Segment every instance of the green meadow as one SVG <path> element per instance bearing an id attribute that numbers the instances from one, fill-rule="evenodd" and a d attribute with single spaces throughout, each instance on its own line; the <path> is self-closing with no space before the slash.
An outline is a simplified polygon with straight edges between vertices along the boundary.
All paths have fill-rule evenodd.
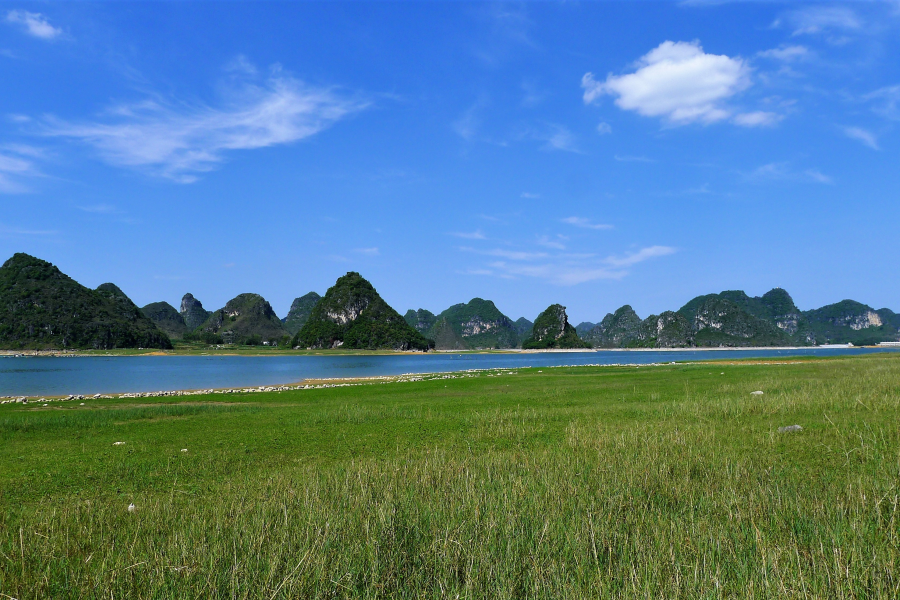
<path id="1" fill-rule="evenodd" d="M 895 598 L 900 597 L 900 354 L 835 359 L 713 362 L 647 367 L 592 367 L 504 370 L 464 377 L 255 394 L 194 396 L 182 403 L 168 398 L 0 406 L 0 598 Z M 798 424 L 801 432 L 779 433 L 777 428 Z"/>

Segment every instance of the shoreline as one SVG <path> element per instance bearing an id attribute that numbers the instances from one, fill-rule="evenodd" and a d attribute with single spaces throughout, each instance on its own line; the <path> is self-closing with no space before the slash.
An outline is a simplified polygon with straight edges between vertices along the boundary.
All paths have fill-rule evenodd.
<path id="1" fill-rule="evenodd" d="M 709 361 L 696 361 L 637 363 L 601 363 L 508 367 L 474 368 L 458 371 L 404 373 L 399 375 L 378 375 L 358 377 L 313 378 L 283 384 L 213 388 L 193 388 L 139 392 L 110 392 L 89 394 L 39 395 L 0 396 L 0 405 L 42 403 L 46 407 L 51 403 L 94 400 L 116 400 L 146 398 L 180 398 L 199 395 L 226 394 L 240 394 L 291 391 L 367 385 L 453 379 L 468 377 L 514 375 L 523 370 L 534 370 L 539 373 L 546 369 L 571 368 L 631 368 L 673 366 L 687 364 L 720 364 L 732 359 L 716 359 Z M 789 357 L 754 357 L 763 362 L 728 362 L 730 366 L 754 365 L 763 364 L 775 365 L 792 364 L 783 361 Z"/>
<path id="2" fill-rule="evenodd" d="M 409 351 L 373 350 L 336 351 L 331 349 L 323 350 L 285 351 L 275 350 L 251 353 L 247 352 L 223 351 L 200 352 L 172 350 L 117 349 L 104 351 L 76 350 L 0 350 L 0 358 L 29 358 L 44 357 L 67 358 L 94 357 L 179 357 L 228 356 L 251 357 L 286 356 L 419 356 L 458 354 L 531 354 L 554 353 L 643 352 L 695 352 L 718 351 L 759 351 L 763 350 L 780 351 L 829 349 L 848 349 L 881 348 L 881 346 L 850 346 L 838 344 L 834 345 L 810 346 L 686 347 L 650 348 L 534 349 L 509 348 L 503 349 L 449 350 L 433 350 L 429 352 Z"/>

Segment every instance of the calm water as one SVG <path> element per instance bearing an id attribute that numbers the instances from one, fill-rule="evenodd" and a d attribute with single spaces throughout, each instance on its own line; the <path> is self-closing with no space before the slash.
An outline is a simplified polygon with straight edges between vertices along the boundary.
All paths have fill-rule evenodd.
<path id="1" fill-rule="evenodd" d="M 410 373 L 453 372 L 469 369 L 531 367 L 595 364 L 643 364 L 659 362 L 765 357 L 857 355 L 878 352 L 897 352 L 897 349 L 823 349 L 813 348 L 796 350 L 660 351 L 621 352 L 609 351 L 566 353 L 492 354 L 450 354 L 363 356 L 283 356 L 257 357 L 225 356 L 67 357 L 0 357 L 0 396 L 19 395 L 29 396 L 134 392 L 252 386 L 291 383 L 311 378 L 361 377 Z"/>

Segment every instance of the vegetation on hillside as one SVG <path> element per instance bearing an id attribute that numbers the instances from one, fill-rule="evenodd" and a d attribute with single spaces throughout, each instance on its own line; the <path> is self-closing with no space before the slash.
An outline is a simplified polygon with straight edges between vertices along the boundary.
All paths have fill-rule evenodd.
<path id="1" fill-rule="evenodd" d="M 437 321 L 437 317 L 428 310 L 419 308 L 421 309 L 415 310 L 409 309 L 404 315 L 404 320 L 412 327 L 424 335 L 435 323 Z"/>
<path id="2" fill-rule="evenodd" d="M 212 334 L 237 344 L 259 345 L 263 341 L 273 345 L 278 343 L 286 333 L 283 323 L 278 319 L 269 303 L 261 295 L 250 293 L 243 293 L 230 300 L 223 308 L 213 312 L 209 317 L 194 333 L 195 335 Z"/>
<path id="3" fill-rule="evenodd" d="M 579 338 L 574 327 L 568 323 L 565 307 L 555 304 L 550 306 L 538 316 L 534 322 L 531 336 L 522 342 L 522 349 L 562 349 L 591 348 L 591 344 Z"/>
<path id="4" fill-rule="evenodd" d="M 171 341 L 119 288 L 111 284 L 104 284 L 95 291 L 79 284 L 50 263 L 23 253 L 17 253 L 0 267 L 0 348 L 13 349 L 53 349 L 172 348 Z"/>
<path id="5" fill-rule="evenodd" d="M 303 296 L 299 297 L 294 300 L 286 317 L 282 320 L 286 331 L 289 335 L 293 336 L 301 329 L 308 319 L 312 310 L 321 297 L 317 292 L 309 292 Z"/>
<path id="6" fill-rule="evenodd" d="M 474 298 L 468 302 L 453 305 L 438 315 L 435 324 L 426 332 L 426 336 L 436 340 L 437 334 L 436 330 L 437 322 L 443 319 L 452 330 L 454 334 L 453 338 L 461 340 L 466 348 L 472 349 L 483 348 L 516 348 L 519 344 L 519 339 L 516 327 L 512 320 L 497 309 L 493 302 L 479 298 Z M 439 343 L 438 348 L 444 348 Z"/>
<path id="7" fill-rule="evenodd" d="M 392 308 L 382 299 L 373 286 L 356 272 L 349 272 L 337 280 L 313 309 L 307 322 L 292 340 L 292 346 L 306 348 L 328 348 L 335 347 L 369 349 L 389 348 L 399 350 L 427 350 L 434 347 L 434 342 L 424 337 L 412 327 Z"/>
<path id="8" fill-rule="evenodd" d="M 162 301 L 149 304 L 141 308 L 141 312 L 153 322 L 172 339 L 179 339 L 183 338 L 187 330 L 183 317 L 176 309 L 166 302 Z"/>

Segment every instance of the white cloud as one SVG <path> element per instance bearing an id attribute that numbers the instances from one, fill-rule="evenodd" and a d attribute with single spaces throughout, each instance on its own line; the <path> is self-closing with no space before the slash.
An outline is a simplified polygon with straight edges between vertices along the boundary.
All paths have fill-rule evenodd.
<path id="1" fill-rule="evenodd" d="M 43 127 L 43 135 L 76 139 L 94 147 L 103 159 L 114 165 L 141 168 L 182 183 L 197 181 L 197 174 L 214 170 L 231 151 L 255 149 L 295 142 L 316 134 L 349 115 L 365 108 L 367 103 L 342 97 L 330 89 L 312 87 L 277 72 L 262 84 L 245 82 L 230 91 L 222 106 L 190 105 L 180 102 L 165 103 L 149 101 L 111 107 L 105 121 L 81 123 L 48 118 Z"/>
<path id="2" fill-rule="evenodd" d="M 611 256 L 604 260 L 606 263 L 614 267 L 620 268 L 629 267 L 653 258 L 670 255 L 676 252 L 676 248 L 657 245 L 643 248 L 636 252 L 626 254 L 620 257 Z"/>
<path id="3" fill-rule="evenodd" d="M 867 146 L 875 150 L 880 150 L 877 137 L 872 133 L 862 128 L 856 127 L 845 127 L 843 130 L 845 134 L 852 139 L 858 140 Z"/>
<path id="4" fill-rule="evenodd" d="M 567 254 L 563 253 L 551 256 L 544 255 L 528 260 L 524 260 L 513 263 L 502 261 L 493 262 L 488 265 L 494 273 L 503 276 L 522 276 L 542 279 L 554 284 L 568 286 L 603 279 L 620 279 L 629 274 L 628 268 L 650 259 L 673 254 L 677 249 L 665 246 L 651 246 L 620 256 L 609 256 L 601 259 L 592 254 Z"/>
<path id="5" fill-rule="evenodd" d="M 554 249 L 561 250 L 565 250 L 566 246 L 563 244 L 564 236 L 560 236 L 552 237 L 546 235 L 538 236 L 537 243 L 542 246 Z"/>
<path id="6" fill-rule="evenodd" d="M 481 102 L 475 104 L 465 111 L 453 124 L 454 131 L 462 138 L 467 141 L 470 141 L 476 137 L 481 123 L 478 113 L 481 107 Z"/>
<path id="7" fill-rule="evenodd" d="M 354 250 L 355 252 L 366 255 L 371 256 L 376 256 L 380 254 L 378 247 L 371 247 L 369 248 L 358 248 Z"/>
<path id="8" fill-rule="evenodd" d="M 5 237 L 14 236 L 50 236 L 55 235 L 59 232 L 52 230 L 41 230 L 25 229 L 14 227 L 10 227 L 0 224 L 0 235 Z"/>
<path id="9" fill-rule="evenodd" d="M 523 137 L 545 142 L 543 150 L 558 150 L 576 153 L 580 153 L 575 137 L 570 130 L 561 125 L 555 124 L 547 124 L 537 128 L 531 128 L 526 131 Z"/>
<path id="10" fill-rule="evenodd" d="M 613 225 L 603 224 L 596 224 L 586 218 L 574 216 L 561 219 L 561 222 L 578 227 L 597 230 L 605 230 L 612 229 Z"/>
<path id="11" fill-rule="evenodd" d="M 802 174 L 807 180 L 812 182 L 831 185 L 833 184 L 833 180 L 830 176 L 826 175 L 815 169 L 808 169 L 802 172 Z"/>
<path id="12" fill-rule="evenodd" d="M 810 50 L 804 46 L 800 45 L 781 45 L 781 47 L 759 52 L 756 55 L 765 58 L 786 62 L 792 62 L 802 60 L 809 58 L 812 54 Z"/>
<path id="13" fill-rule="evenodd" d="M 608 123 L 604 122 L 600 122 L 597 127 L 597 132 L 602 135 L 612 134 L 612 128 Z"/>
<path id="14" fill-rule="evenodd" d="M 452 232 L 449 234 L 464 239 L 483 240 L 487 239 L 484 233 L 480 230 L 477 230 L 473 232 Z"/>
<path id="15" fill-rule="evenodd" d="M 865 100 L 876 103 L 873 109 L 875 113 L 885 118 L 893 120 L 900 120 L 900 85 L 894 85 L 881 88 L 862 97 Z"/>
<path id="16" fill-rule="evenodd" d="M 614 160 L 621 162 L 634 162 L 653 163 L 657 162 L 657 160 L 642 156 L 620 155 L 616 154 L 618 155 L 614 155 Z"/>
<path id="17" fill-rule="evenodd" d="M 666 41 L 639 59 L 636 72 L 617 76 L 610 73 L 604 82 L 595 80 L 592 73 L 585 74 L 582 80 L 584 102 L 589 104 L 608 94 L 616 97 L 615 104 L 624 110 L 632 110 L 644 116 L 665 118 L 670 124 L 684 124 L 694 122 L 712 123 L 730 117 L 731 111 L 724 105 L 724 101 L 750 86 L 750 69 L 743 59 L 705 53 L 698 42 L 678 42 Z"/>
<path id="18" fill-rule="evenodd" d="M 800 182 L 826 184 L 830 185 L 833 184 L 833 180 L 830 176 L 826 175 L 815 169 L 809 169 L 802 171 L 795 171 L 791 170 L 789 164 L 785 162 L 776 162 L 760 166 L 745 177 L 754 181 L 771 180 L 795 181 Z"/>
<path id="19" fill-rule="evenodd" d="M 527 192 L 522 192 L 521 197 L 521 198 L 528 199 L 536 199 L 540 198 L 540 194 Z"/>
<path id="20" fill-rule="evenodd" d="M 735 124 L 746 127 L 773 126 L 783 119 L 783 116 L 771 112 L 761 111 L 753 111 L 755 112 L 742 113 L 735 115 L 732 120 Z"/>
<path id="21" fill-rule="evenodd" d="M 23 27 L 25 32 L 32 36 L 47 40 L 51 40 L 58 37 L 62 34 L 62 30 L 51 25 L 47 19 L 40 13 L 34 13 L 22 10 L 9 10 L 6 16 L 6 21 Z"/>
<path id="22" fill-rule="evenodd" d="M 22 183 L 22 179 L 39 175 L 32 161 L 24 157 L 33 155 L 29 146 L 7 145 L 0 149 L 0 194 L 16 194 L 29 192 L 29 188 Z"/>
<path id="23" fill-rule="evenodd" d="M 862 22 L 853 10 L 843 6 L 821 5 L 808 7 L 788 13 L 786 18 L 794 28 L 792 35 L 796 36 L 814 34 L 832 30 L 859 30 L 862 26 Z M 780 25 L 780 21 L 776 21 L 775 26 Z"/>
<path id="24" fill-rule="evenodd" d="M 96 214 L 116 214 L 120 212 L 115 206 L 107 204 L 96 204 L 98 205 L 81 206 L 77 207 L 82 211 Z"/>

